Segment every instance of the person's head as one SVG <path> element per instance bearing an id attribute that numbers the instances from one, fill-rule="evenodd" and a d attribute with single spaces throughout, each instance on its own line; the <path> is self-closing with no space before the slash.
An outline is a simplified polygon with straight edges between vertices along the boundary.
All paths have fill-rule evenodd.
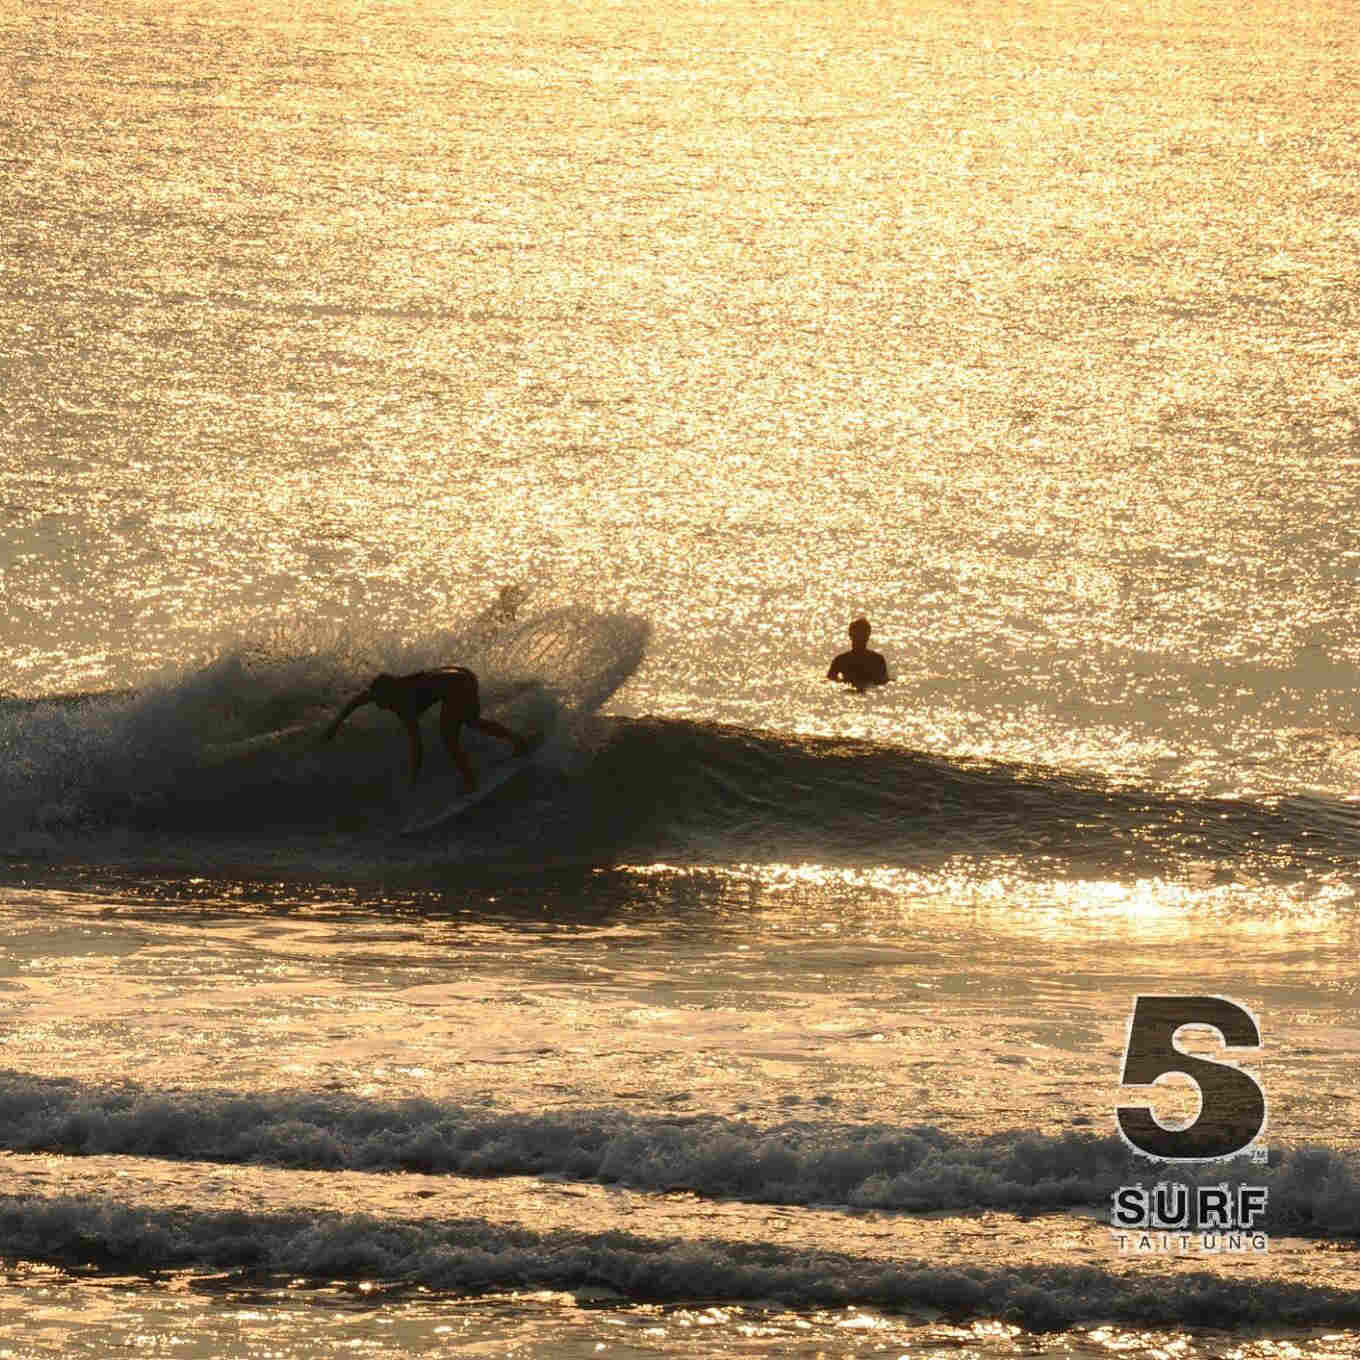
<path id="1" fill-rule="evenodd" d="M 381 706 L 390 707 L 399 694 L 399 687 L 395 677 L 386 673 L 380 673 L 370 684 L 367 691 L 370 700 Z"/>
<path id="2" fill-rule="evenodd" d="M 849 624 L 848 632 L 852 642 L 856 647 L 866 645 L 870 634 L 870 625 L 867 619 L 863 617 L 858 617 Z"/>

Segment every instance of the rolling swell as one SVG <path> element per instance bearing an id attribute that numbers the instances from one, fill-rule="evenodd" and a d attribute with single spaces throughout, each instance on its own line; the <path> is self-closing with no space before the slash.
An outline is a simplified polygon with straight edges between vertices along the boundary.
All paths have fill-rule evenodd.
<path id="1" fill-rule="evenodd" d="M 1105 872 L 1118 876 L 1167 869 L 1192 861 L 1231 874 L 1235 866 L 1288 876 L 1353 864 L 1360 847 L 1360 813 L 1347 804 L 1316 798 L 1259 801 L 1207 798 L 1108 783 L 1095 776 L 1039 766 L 952 758 L 889 746 L 650 718 L 613 720 L 574 792 L 575 835 L 620 853 L 716 860 L 898 864 L 958 855 L 1015 858 L 1056 871 Z"/>

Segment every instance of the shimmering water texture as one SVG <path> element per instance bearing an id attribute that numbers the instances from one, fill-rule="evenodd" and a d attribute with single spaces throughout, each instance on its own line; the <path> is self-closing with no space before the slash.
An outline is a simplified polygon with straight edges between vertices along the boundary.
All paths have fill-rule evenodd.
<path id="1" fill-rule="evenodd" d="M 1280 5 L 694 5 L 278 7 L 211 4 L 5 7 L 5 325 L 6 687 L 26 694 L 121 684 L 206 647 L 233 621 L 360 618 L 418 632 L 497 582 L 548 578 L 605 613 L 625 605 L 651 619 L 667 661 L 638 679 L 634 703 L 674 715 L 890 737 L 917 746 L 1193 776 L 1222 789 L 1298 776 L 1297 729 L 1358 729 L 1353 608 L 1357 426 L 1354 28 L 1344 6 Z M 810 713 L 805 681 L 861 608 L 888 641 L 898 685 L 889 704 Z"/>
<path id="2" fill-rule="evenodd" d="M 1360 1352 L 1355 981 L 1360 774 L 1357 571 L 1360 39 L 1347 4 L 810 3 L 328 3 L 0 0 L 0 1349 L 23 1355 L 660 1354 L 1315 1358 Z M 1235 997 L 1262 1020 L 1267 1160 L 1173 1174 L 1270 1187 L 1268 1253 L 1121 1256 L 1107 1226 L 1113 1188 L 1159 1175 L 1112 1136 L 1132 997 L 1174 991 Z M 328 718 L 374 675 L 458 662 L 477 669 L 488 714 L 544 738 L 530 765 L 451 829 L 403 838 L 412 810 L 460 788 L 429 715 L 423 785 L 408 791 L 400 726 L 369 708 L 322 744 Z M 862 696 L 821 679 L 861 612 L 894 680 Z M 1181 1079 L 1155 1093 L 1163 1118 L 1190 1119 L 1196 1097 Z M 469 737 L 479 767 L 504 753 Z"/>

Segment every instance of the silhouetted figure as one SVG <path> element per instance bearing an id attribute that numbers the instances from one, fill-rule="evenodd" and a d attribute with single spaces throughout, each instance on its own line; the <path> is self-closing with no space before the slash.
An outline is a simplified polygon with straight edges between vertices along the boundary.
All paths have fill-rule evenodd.
<path id="1" fill-rule="evenodd" d="M 871 630 L 867 619 L 860 617 L 850 623 L 848 630 L 852 643 L 851 649 L 836 656 L 829 668 L 826 678 L 849 683 L 860 693 L 870 686 L 886 683 L 889 679 L 884 656 L 866 647 Z"/>
<path id="2" fill-rule="evenodd" d="M 458 739 L 463 722 L 511 743 L 517 756 L 527 751 L 527 740 L 498 722 L 481 716 L 478 682 L 474 672 L 462 667 L 446 667 L 399 677 L 380 673 L 365 690 L 353 698 L 327 728 L 321 740 L 331 740 L 347 718 L 358 708 L 370 702 L 400 717 L 408 733 L 412 784 L 416 779 L 424 757 L 419 729 L 419 716 L 436 702 L 441 702 L 440 730 L 445 744 L 469 791 L 476 788 L 477 775 Z"/>

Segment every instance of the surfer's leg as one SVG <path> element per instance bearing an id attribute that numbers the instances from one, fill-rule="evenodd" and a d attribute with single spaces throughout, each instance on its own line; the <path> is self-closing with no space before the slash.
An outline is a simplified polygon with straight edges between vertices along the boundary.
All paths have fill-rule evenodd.
<path id="1" fill-rule="evenodd" d="M 444 722 L 455 718 L 489 735 L 502 739 L 511 745 L 516 756 L 523 755 L 529 747 L 524 738 L 495 720 L 482 717 L 478 682 L 474 673 L 459 667 L 457 674 L 451 674 L 442 712 Z"/>
<path id="2" fill-rule="evenodd" d="M 470 725 L 487 734 L 501 739 L 511 744 L 515 755 L 522 756 L 528 750 L 528 743 L 524 738 L 502 724 L 492 719 L 479 717 L 470 720 Z"/>
<path id="3" fill-rule="evenodd" d="M 418 724 L 413 718 L 407 717 L 404 722 L 408 737 L 410 763 L 409 768 L 411 782 L 413 786 L 417 780 L 423 759 L 422 744 Z"/>
<path id="4" fill-rule="evenodd" d="M 441 735 L 452 760 L 459 771 L 469 792 L 477 787 L 477 777 L 475 769 L 460 742 L 460 730 L 463 720 L 456 705 L 446 701 L 441 705 L 440 725 Z"/>

